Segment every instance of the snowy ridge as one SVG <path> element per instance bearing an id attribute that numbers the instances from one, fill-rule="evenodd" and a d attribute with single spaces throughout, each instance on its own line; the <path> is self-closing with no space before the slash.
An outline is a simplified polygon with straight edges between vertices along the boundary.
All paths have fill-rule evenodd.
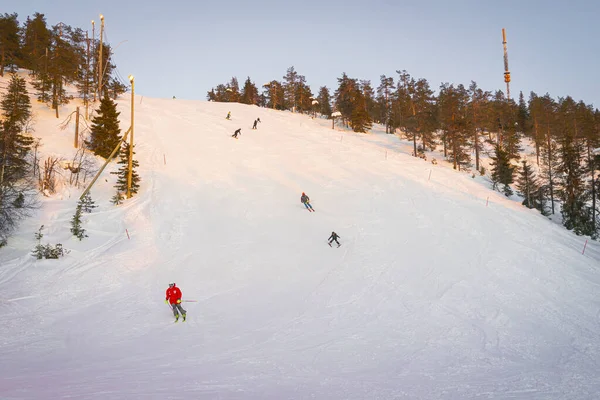
<path id="1" fill-rule="evenodd" d="M 71 236 L 68 225 L 81 189 L 67 188 L 48 200 L 0 253 L 0 398 L 5 399 L 393 399 L 464 399 L 475 398 L 530 399 L 594 399 L 600 390 L 600 301 L 599 246 L 591 242 L 582 256 L 583 239 L 484 186 L 481 179 L 411 157 L 396 137 L 378 132 L 367 135 L 332 130 L 329 121 L 245 105 L 136 97 L 136 149 L 142 183 L 140 194 L 117 208 L 110 204 L 116 166 L 111 164 L 91 193 L 99 207 L 83 221 L 90 237 L 80 242 Z M 72 156 L 72 129 L 61 131 L 50 110 L 36 104 L 36 136 L 42 137 L 45 152 Z M 35 261 L 28 253 L 34 246 L 33 232 L 42 224 L 48 227 L 44 241 L 63 244 L 72 253 L 60 260 Z M 175 280 L 187 299 L 188 321 L 176 324 L 163 300 L 167 282 Z M 129 96 L 118 101 L 123 132 L 129 125 Z M 330 248 L 325 241 L 333 229 L 341 236 L 342 248 Z M 299 201 L 302 190 L 309 195 L 316 212 L 308 213 Z M 243 128 L 239 140 L 230 137 L 236 128 Z M 74 110 L 75 103 L 60 110 L 63 115 Z M 262 119 L 256 131 L 250 129 L 256 117 Z M 231 110 L 232 121 L 223 118 Z"/>

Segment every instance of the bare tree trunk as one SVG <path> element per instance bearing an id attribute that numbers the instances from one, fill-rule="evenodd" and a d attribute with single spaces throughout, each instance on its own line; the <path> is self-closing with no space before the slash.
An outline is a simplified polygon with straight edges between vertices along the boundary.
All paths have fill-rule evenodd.
<path id="1" fill-rule="evenodd" d="M 551 202 L 551 206 L 552 214 L 555 214 L 554 199 L 553 177 L 552 172 L 552 162 L 553 156 L 551 147 L 550 128 L 548 123 L 547 130 L 547 138 L 548 154 L 548 158 L 547 162 L 548 162 L 549 185 Z"/>
<path id="2" fill-rule="evenodd" d="M 5 50 L 3 46 L 0 58 L 0 77 L 2 77 L 4 76 L 5 60 Z"/>

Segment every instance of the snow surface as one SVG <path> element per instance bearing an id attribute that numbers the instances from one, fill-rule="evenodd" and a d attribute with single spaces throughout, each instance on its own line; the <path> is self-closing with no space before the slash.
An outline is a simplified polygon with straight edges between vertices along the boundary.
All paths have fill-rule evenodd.
<path id="1" fill-rule="evenodd" d="M 118 207 L 111 205 L 116 165 L 111 165 L 91 192 L 100 207 L 83 218 L 89 237 L 80 242 L 69 234 L 69 223 L 82 188 L 65 187 L 53 197 L 42 199 L 42 209 L 24 223 L 0 254 L 0 399 L 597 399 L 600 392 L 600 283 L 598 242 L 589 242 L 583 256 L 584 239 L 487 187 L 486 179 L 453 170 L 438 156 L 438 166 L 410 156 L 410 144 L 380 131 L 367 135 L 331 129 L 331 121 L 245 105 L 136 97 L 135 137 L 143 188 L 137 196 Z M 72 126 L 63 131 L 57 126 L 76 105 L 62 107 L 60 120 L 42 105 L 36 104 L 36 136 L 42 137 L 44 154 L 73 155 Z M 44 243 L 62 243 L 71 253 L 59 260 L 36 260 L 29 254 L 35 245 L 34 234 L 41 224 L 46 225 Z M 175 324 L 163 295 L 169 281 L 176 281 L 187 300 L 188 322 Z M 119 100 L 123 132 L 129 125 L 129 95 Z M 300 202 L 301 191 L 308 193 L 317 212 L 309 214 Z M 330 248 L 325 241 L 333 229 L 341 236 L 341 248 Z M 243 130 L 238 141 L 230 136 L 237 127 Z M 262 119 L 256 131 L 250 129 L 255 118 Z M 231 109 L 232 121 L 224 120 Z"/>

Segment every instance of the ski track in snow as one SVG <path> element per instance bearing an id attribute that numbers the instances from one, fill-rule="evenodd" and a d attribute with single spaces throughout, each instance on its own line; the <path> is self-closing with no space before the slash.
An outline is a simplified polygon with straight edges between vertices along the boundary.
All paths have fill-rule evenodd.
<path id="1" fill-rule="evenodd" d="M 438 166 L 403 154 L 410 146 L 393 135 L 378 133 L 365 135 L 331 129 L 330 121 L 238 104 L 142 98 L 136 105 L 136 149 L 142 183 L 140 194 L 117 207 L 110 205 L 116 166 L 111 164 L 91 193 L 99 208 L 83 217 L 89 236 L 81 242 L 71 237 L 67 227 L 80 192 L 72 187 L 43 202 L 44 208 L 24 224 L 7 249 L 0 250 L 0 398 L 5 399 L 251 399 L 553 399 L 594 399 L 600 391 L 600 302 L 598 298 L 600 247 L 592 241 L 581 255 L 583 241 L 549 220 L 490 190 L 482 181 L 445 167 L 438 154 Z M 48 110 L 36 104 L 37 130 L 47 143 L 47 152 L 72 151 L 69 137 L 58 129 Z M 62 242 L 71 252 L 62 260 L 35 260 L 28 254 L 34 246 L 33 234 L 42 223 L 47 226 L 44 242 Z M 171 311 L 164 303 L 164 289 L 174 280 L 183 292 L 189 319 L 175 324 Z M 128 97 L 119 100 L 121 127 L 129 126 Z M 316 212 L 308 213 L 299 200 L 302 190 L 309 195 Z M 342 247 L 328 247 L 326 241 L 332 230 L 340 234 Z M 257 130 L 249 129 L 256 116 L 262 118 Z M 239 140 L 230 137 L 236 128 L 243 128 Z M 223 118 L 231 109 L 232 121 Z"/>

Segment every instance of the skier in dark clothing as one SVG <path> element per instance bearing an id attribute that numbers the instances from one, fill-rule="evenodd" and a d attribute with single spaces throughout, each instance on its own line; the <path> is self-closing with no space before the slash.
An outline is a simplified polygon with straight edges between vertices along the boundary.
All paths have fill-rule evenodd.
<path id="1" fill-rule="evenodd" d="M 240 136 L 241 134 L 241 128 L 239 129 L 237 129 L 232 136 L 233 137 L 237 139 L 239 134 Z"/>
<path id="2" fill-rule="evenodd" d="M 261 118 L 258 118 L 254 121 L 252 129 L 257 129 L 257 123 L 261 122 L 260 119 Z"/>
<path id="3" fill-rule="evenodd" d="M 333 231 L 331 235 L 328 239 L 329 241 L 328 243 L 331 248 L 331 244 L 334 240 L 337 244 L 339 248 L 342 245 L 338 242 L 337 238 L 342 238 L 334 232 Z"/>
<path id="4" fill-rule="evenodd" d="M 182 294 L 180 288 L 176 287 L 175 283 L 169 283 L 169 287 L 166 291 L 166 296 L 165 303 L 170 305 L 173 311 L 175 318 L 175 322 L 177 322 L 179 318 L 179 313 L 183 317 L 183 321 L 187 320 L 186 319 L 186 311 L 182 308 L 181 304 L 181 300 Z"/>
<path id="5" fill-rule="evenodd" d="M 301 198 L 301 202 L 305 205 L 306 209 L 310 212 L 314 212 L 315 211 L 310 203 L 310 200 L 308 196 L 303 192 L 302 193 Z"/>

